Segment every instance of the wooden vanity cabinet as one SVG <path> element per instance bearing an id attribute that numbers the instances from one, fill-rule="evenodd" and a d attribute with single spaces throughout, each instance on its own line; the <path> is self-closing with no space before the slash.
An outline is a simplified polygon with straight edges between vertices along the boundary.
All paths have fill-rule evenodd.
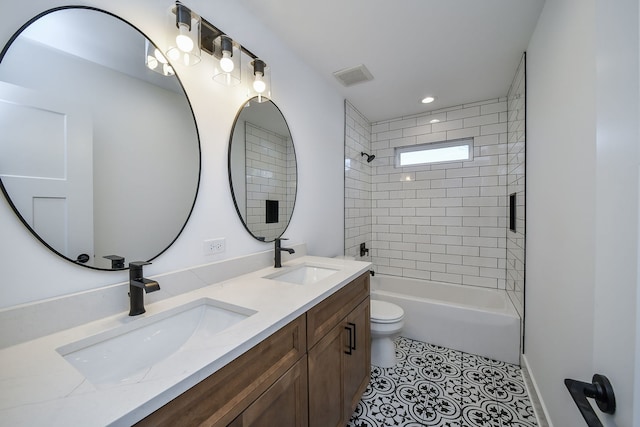
<path id="1" fill-rule="evenodd" d="M 307 312 L 307 335 L 309 374 L 309 427 L 336 427 L 346 425 L 370 380 L 370 328 L 369 273 L 367 272 Z"/>
<path id="2" fill-rule="evenodd" d="M 277 427 L 341 427 L 346 425 L 369 381 L 370 373 L 369 274 L 368 271 L 221 369 L 136 424 L 140 426 L 188 426 Z"/>

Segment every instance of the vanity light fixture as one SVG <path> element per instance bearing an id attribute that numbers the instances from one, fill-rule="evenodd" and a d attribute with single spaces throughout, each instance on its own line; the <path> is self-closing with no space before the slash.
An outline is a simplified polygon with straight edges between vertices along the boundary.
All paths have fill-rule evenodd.
<path id="1" fill-rule="evenodd" d="M 252 69 L 253 79 L 250 89 L 249 97 L 257 97 L 257 102 L 261 103 L 267 101 L 271 98 L 270 78 L 269 69 L 265 62 L 258 58 L 255 58 L 250 64 Z"/>
<path id="2" fill-rule="evenodd" d="M 172 76 L 176 74 L 173 68 L 168 62 L 166 58 L 158 48 L 152 43 L 148 40 L 145 40 L 145 65 L 151 70 L 165 76 Z"/>
<path id="3" fill-rule="evenodd" d="M 179 62 L 186 66 L 197 64 L 200 60 L 201 50 L 216 58 L 213 80 L 228 86 L 234 86 L 241 82 L 242 74 L 248 74 L 242 68 L 242 54 L 246 55 L 252 60 L 249 65 L 251 76 L 248 83 L 248 97 L 257 97 L 257 102 L 265 102 L 271 98 L 270 71 L 266 64 L 255 55 L 205 19 L 192 11 L 178 0 L 170 10 L 171 26 L 175 25 L 177 32 L 174 40 L 170 39 L 166 57 L 172 63 Z M 153 69 L 150 65 L 156 65 L 154 61 L 150 60 L 147 65 Z M 148 59 L 152 58 L 147 54 Z"/>
<path id="4" fill-rule="evenodd" d="M 187 7 L 180 2 L 176 2 L 175 7 L 171 9 L 171 14 L 175 16 L 175 39 L 171 40 L 170 45 L 165 55 L 172 61 L 179 62 L 186 66 L 194 65 L 200 62 L 200 32 L 201 20 L 199 16 L 195 14 Z"/>

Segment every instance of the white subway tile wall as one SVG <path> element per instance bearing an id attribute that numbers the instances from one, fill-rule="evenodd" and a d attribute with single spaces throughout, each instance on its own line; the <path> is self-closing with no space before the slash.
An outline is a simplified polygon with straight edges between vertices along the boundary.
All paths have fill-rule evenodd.
<path id="1" fill-rule="evenodd" d="M 507 263 L 506 276 L 508 293 L 522 319 L 524 315 L 525 249 L 525 125 L 525 107 L 526 103 L 525 94 L 525 56 L 523 56 L 508 93 L 508 154 L 507 195 L 516 193 L 516 232 L 507 231 Z"/>
<path id="2" fill-rule="evenodd" d="M 246 122 L 245 126 L 246 142 L 246 149 L 247 215 L 246 220 L 247 226 L 255 236 L 272 236 L 281 234 L 283 224 L 289 223 L 289 214 L 292 210 L 295 196 L 295 185 L 290 184 L 291 175 L 295 175 L 295 158 L 292 145 L 287 136 L 283 136 Z M 278 223 L 266 223 L 266 200 L 278 200 Z"/>
<path id="3" fill-rule="evenodd" d="M 345 255 L 367 260 L 371 259 L 369 254 L 361 258 L 359 249 L 360 243 L 365 243 L 368 249 L 371 245 L 372 235 L 372 205 L 371 184 L 373 180 L 371 175 L 373 163 L 368 163 L 365 157 L 361 156 L 362 151 L 372 155 L 371 146 L 371 125 L 366 118 L 353 107 L 349 102 L 345 101 L 345 247 Z"/>
<path id="4" fill-rule="evenodd" d="M 351 156 L 369 143 L 376 158 L 363 173 L 361 163 L 357 169 L 362 187 L 370 188 L 371 217 L 365 212 L 352 210 L 347 216 L 347 230 L 352 225 L 350 236 L 355 236 L 353 215 L 363 214 L 362 222 L 371 225 L 371 258 L 376 272 L 466 285 L 506 289 L 507 175 L 508 171 L 507 98 L 501 98 L 439 110 L 425 114 L 372 123 L 368 137 L 366 120 L 351 107 L 347 106 L 347 120 L 346 157 L 348 162 Z M 446 163 L 399 168 L 395 167 L 394 147 L 457 139 L 474 136 L 473 161 Z M 356 202 L 356 194 L 348 194 L 349 204 L 353 206 Z M 347 183 L 351 177 L 346 173 L 346 189 L 356 187 Z M 345 248 L 354 247 L 347 236 Z M 436 118 L 441 122 L 431 124 L 431 120 Z M 366 199 L 366 192 L 357 195 Z"/>

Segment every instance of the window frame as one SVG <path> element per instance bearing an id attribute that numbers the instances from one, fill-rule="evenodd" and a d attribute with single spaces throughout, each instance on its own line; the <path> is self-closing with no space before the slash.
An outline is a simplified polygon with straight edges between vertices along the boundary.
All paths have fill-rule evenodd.
<path id="1" fill-rule="evenodd" d="M 395 167 L 400 168 L 421 166 L 437 164 L 463 162 L 473 161 L 474 157 L 474 137 L 467 137 L 450 140 L 433 142 L 407 146 L 395 147 Z M 467 146 L 468 150 L 468 158 L 464 159 L 449 160 L 417 163 L 409 165 L 401 165 L 401 153 L 426 151 L 451 147 L 456 146 Z"/>

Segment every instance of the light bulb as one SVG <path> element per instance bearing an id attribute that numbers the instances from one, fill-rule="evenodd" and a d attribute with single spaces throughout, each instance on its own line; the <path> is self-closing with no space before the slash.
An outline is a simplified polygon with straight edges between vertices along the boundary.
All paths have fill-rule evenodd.
<path id="1" fill-rule="evenodd" d="M 265 83 L 262 79 L 262 74 L 258 72 L 256 73 L 255 74 L 255 79 L 253 83 L 253 87 L 256 92 L 260 94 L 264 92 L 266 88 L 266 84 Z"/>
<path id="2" fill-rule="evenodd" d="M 157 61 L 163 64 L 165 64 L 168 62 L 166 58 L 164 56 L 159 49 L 156 48 L 154 51 L 154 55 Z"/>
<path id="3" fill-rule="evenodd" d="M 231 52 L 227 51 L 223 51 L 222 56 L 220 60 L 220 66 L 222 70 L 226 73 L 231 73 L 234 69 L 234 63 L 232 59 L 231 58 Z"/>
<path id="4" fill-rule="evenodd" d="M 159 62 L 154 56 L 149 55 L 148 57 L 147 55 L 147 67 L 152 70 L 153 70 L 158 66 Z"/>
<path id="5" fill-rule="evenodd" d="M 180 23 L 178 27 L 180 33 L 176 37 L 176 43 L 178 48 L 184 52 L 188 53 L 194 50 L 194 42 L 190 36 L 189 31 L 189 27 L 185 24 Z"/>

